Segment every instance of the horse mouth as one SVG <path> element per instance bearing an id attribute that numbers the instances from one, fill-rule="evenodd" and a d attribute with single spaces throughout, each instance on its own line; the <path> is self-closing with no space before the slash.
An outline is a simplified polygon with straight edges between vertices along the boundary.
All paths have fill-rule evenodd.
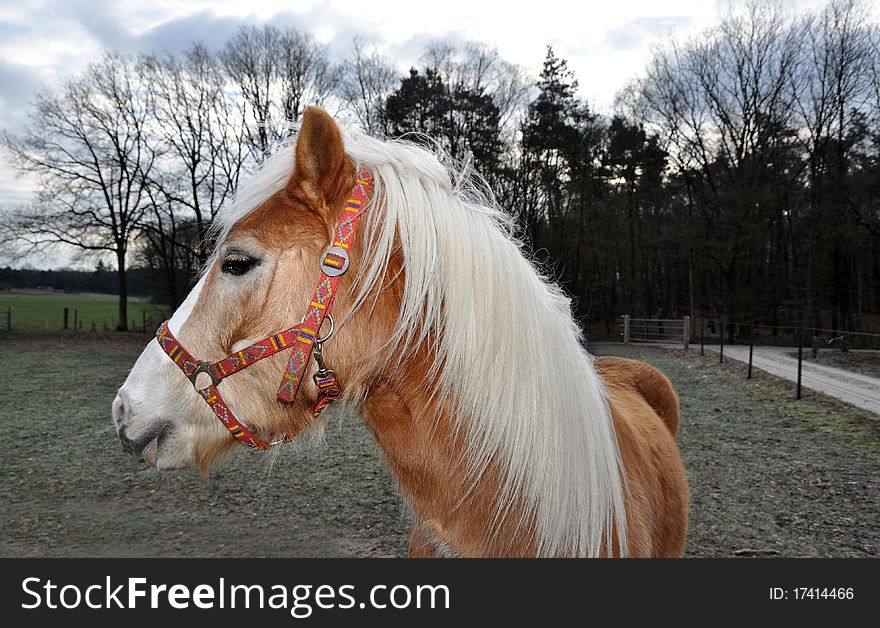
<path id="1" fill-rule="evenodd" d="M 160 445 L 167 436 L 171 429 L 171 425 L 167 424 L 158 426 L 137 440 L 132 440 L 126 437 L 124 426 L 119 430 L 119 437 L 124 451 L 141 461 L 155 467 L 157 463 Z"/>
<path id="2" fill-rule="evenodd" d="M 148 464 L 155 467 L 157 462 L 159 437 L 152 440 L 144 451 L 142 455 L 143 460 Z"/>

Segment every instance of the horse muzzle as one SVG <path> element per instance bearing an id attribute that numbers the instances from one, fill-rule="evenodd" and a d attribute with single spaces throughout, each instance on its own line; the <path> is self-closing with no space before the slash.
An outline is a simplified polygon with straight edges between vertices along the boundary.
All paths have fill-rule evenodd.
<path id="1" fill-rule="evenodd" d="M 112 416 L 119 440 L 124 451 L 140 461 L 144 461 L 153 466 L 157 466 L 160 445 L 170 432 L 172 427 L 170 422 L 159 423 L 151 427 L 141 435 L 136 437 L 130 437 L 131 427 L 130 423 L 131 417 L 131 406 L 128 402 L 124 390 L 120 389 L 112 405 Z"/>

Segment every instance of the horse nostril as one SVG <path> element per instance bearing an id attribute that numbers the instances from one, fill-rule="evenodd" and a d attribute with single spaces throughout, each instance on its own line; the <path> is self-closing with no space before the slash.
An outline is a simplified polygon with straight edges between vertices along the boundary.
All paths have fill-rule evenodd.
<path id="1" fill-rule="evenodd" d="M 128 418 L 129 408 L 125 401 L 124 392 L 120 389 L 112 405 L 112 415 L 114 422 L 118 429 L 124 421 Z"/>
<path id="2" fill-rule="evenodd" d="M 125 435 L 126 430 L 125 426 L 118 426 L 118 437 L 120 441 L 121 445 L 123 449 L 126 453 L 134 455 L 134 448 L 131 440 L 127 438 L 126 433 Z"/>

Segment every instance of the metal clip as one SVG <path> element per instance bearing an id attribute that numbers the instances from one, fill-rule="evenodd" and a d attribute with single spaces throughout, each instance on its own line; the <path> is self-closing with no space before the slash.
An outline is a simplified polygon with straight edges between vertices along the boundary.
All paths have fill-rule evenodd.
<path id="1" fill-rule="evenodd" d="M 314 341 L 313 354 L 319 370 L 315 373 L 314 377 L 315 381 L 319 378 L 324 378 L 334 373 L 333 371 L 327 368 L 323 359 L 322 348 L 323 342 L 326 338 Z"/>
<path id="2" fill-rule="evenodd" d="M 197 376 L 202 373 L 207 374 L 211 379 L 212 386 L 217 387 L 222 380 L 222 378 L 218 378 L 210 367 L 212 366 L 212 363 L 204 360 L 198 360 L 198 367 L 191 373 L 187 376 L 194 387 L 198 390 L 196 382 Z"/>

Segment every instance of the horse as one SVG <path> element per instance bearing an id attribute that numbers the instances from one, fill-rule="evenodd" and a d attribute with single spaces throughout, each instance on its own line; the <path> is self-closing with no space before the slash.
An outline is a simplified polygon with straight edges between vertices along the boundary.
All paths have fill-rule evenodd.
<path id="1" fill-rule="evenodd" d="M 216 220 L 216 248 L 191 293 L 143 351 L 112 403 L 113 421 L 124 450 L 161 470 L 197 466 L 203 474 L 238 442 L 263 451 L 274 449 L 301 432 L 316 434 L 324 428 L 323 407 L 331 401 L 360 413 L 413 515 L 409 557 L 672 557 L 684 554 L 689 489 L 676 441 L 680 406 L 669 379 L 648 364 L 621 358 L 593 358 L 583 347 L 569 298 L 537 269 L 514 234 L 513 222 L 468 168 L 448 167 L 433 150 L 402 140 L 380 140 L 341 126 L 322 109 L 311 107 L 304 112 L 296 139 L 268 158 Z M 318 370 L 310 380 L 312 356 Z"/>

